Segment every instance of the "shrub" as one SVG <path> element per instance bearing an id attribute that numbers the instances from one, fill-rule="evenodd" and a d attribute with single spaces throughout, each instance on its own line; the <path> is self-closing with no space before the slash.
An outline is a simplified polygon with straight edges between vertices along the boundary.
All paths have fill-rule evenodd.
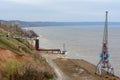
<path id="1" fill-rule="evenodd" d="M 7 79 L 9 79 L 11 75 L 15 73 L 17 70 L 17 73 L 22 74 L 24 70 L 23 69 L 22 65 L 21 64 L 18 60 L 14 59 L 8 59 L 3 65 L 4 75 L 5 75 Z"/>
<path id="2" fill-rule="evenodd" d="M 22 63 L 14 59 L 8 59 L 3 65 L 4 73 L 5 77 L 4 75 L 4 79 L 1 80 L 49 80 L 53 78 L 53 74 L 47 71 L 40 70 L 34 67 L 34 65 L 31 65 L 27 67 L 23 66 L 23 64 L 20 64 Z"/>
<path id="3" fill-rule="evenodd" d="M 9 80 L 49 80 L 53 78 L 53 75 L 48 72 L 45 72 L 37 70 L 36 69 L 29 66 L 30 67 L 27 67 L 23 70 L 26 70 L 21 74 L 23 75 L 19 74 L 18 69 L 16 69 L 16 70 L 11 76 L 10 74 Z"/>

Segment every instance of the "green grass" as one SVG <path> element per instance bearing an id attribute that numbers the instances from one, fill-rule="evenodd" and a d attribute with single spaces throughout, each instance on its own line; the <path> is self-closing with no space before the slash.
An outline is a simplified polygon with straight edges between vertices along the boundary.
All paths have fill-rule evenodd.
<path id="1" fill-rule="evenodd" d="M 25 39 L 16 38 L 16 40 L 25 45 L 28 47 L 29 47 L 29 45 L 28 41 L 24 40 Z"/>
<path id="2" fill-rule="evenodd" d="M 27 44 L 28 42 L 24 40 L 17 40 L 12 38 L 4 37 L 0 37 L 0 48 L 7 49 L 13 52 L 14 52 L 19 55 L 22 55 L 22 52 L 29 53 L 27 54 L 32 54 L 32 50 L 29 48 Z M 21 49 L 20 50 L 20 48 L 21 48 Z"/>
<path id="3" fill-rule="evenodd" d="M 21 39 L 16 39 L 20 44 L 21 42 L 21 46 L 22 50 L 26 52 L 27 53 L 32 54 L 32 49 L 29 44 L 27 40 Z"/>
<path id="4" fill-rule="evenodd" d="M 19 55 L 24 55 L 21 53 L 25 53 L 32 54 L 33 53 L 32 50 L 29 45 L 28 41 L 23 39 L 17 39 L 6 37 L 1 37 L 0 35 L 0 48 L 7 49 Z M 0 28 L 0 34 L 2 34 L 7 35 L 8 33 L 8 31 L 4 30 L 5 29 Z M 17 35 L 15 36 L 20 36 L 20 33 L 18 32 L 9 32 L 10 34 L 11 36 L 15 35 L 13 36 Z M 20 48 L 21 48 L 21 49 L 20 50 Z"/>

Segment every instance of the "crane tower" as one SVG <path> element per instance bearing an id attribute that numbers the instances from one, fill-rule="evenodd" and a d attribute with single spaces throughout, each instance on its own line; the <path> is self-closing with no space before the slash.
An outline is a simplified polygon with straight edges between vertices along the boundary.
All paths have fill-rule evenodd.
<path id="1" fill-rule="evenodd" d="M 102 76 L 102 69 L 106 70 L 108 73 L 114 75 L 114 70 L 109 61 L 109 57 L 108 48 L 108 11 L 106 11 L 105 20 L 104 32 L 103 37 L 102 49 L 102 53 L 100 54 L 100 58 L 101 58 L 98 64 L 97 63 L 96 74 L 97 74 L 101 76 Z"/>

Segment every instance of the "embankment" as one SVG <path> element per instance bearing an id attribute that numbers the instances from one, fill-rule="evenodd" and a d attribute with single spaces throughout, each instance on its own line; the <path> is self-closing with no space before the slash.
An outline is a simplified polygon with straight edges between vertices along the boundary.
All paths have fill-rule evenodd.
<path id="1" fill-rule="evenodd" d="M 98 76 L 100 75 L 95 74 L 96 66 L 84 60 L 76 59 L 71 59 L 64 56 L 64 55 L 52 53 L 43 53 L 42 56 L 46 58 L 49 64 L 53 67 L 55 72 L 57 76 L 56 80 L 62 80 L 60 79 L 65 80 L 120 80 L 120 78 L 116 76 L 111 75 L 104 71 L 103 72 L 103 76 Z"/>
<path id="2" fill-rule="evenodd" d="M 12 25 L 9 23 L 0 23 L 0 80 L 48 80 L 53 78 L 53 71 L 52 69 L 46 61 L 45 58 L 41 57 L 41 56 L 28 41 L 27 39 L 33 38 L 38 36 L 33 33 L 35 32 L 25 31 L 18 26 L 16 25 Z M 5 27 L 6 26 L 8 27 Z"/>

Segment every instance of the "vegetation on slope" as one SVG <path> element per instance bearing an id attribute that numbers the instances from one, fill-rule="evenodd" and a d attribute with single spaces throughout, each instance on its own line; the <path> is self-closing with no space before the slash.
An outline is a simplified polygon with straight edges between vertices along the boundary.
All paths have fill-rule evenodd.
<path id="1" fill-rule="evenodd" d="M 38 36 L 35 32 L 31 30 L 27 30 L 23 29 L 18 25 L 20 24 L 15 24 L 3 21 L 0 21 L 0 33 L 6 33 L 4 34 L 8 33 L 7 34 L 9 33 L 11 35 L 25 37 L 30 37 L 28 38 L 38 37 Z"/>
<path id="2" fill-rule="evenodd" d="M 8 38 L 8 37 L 0 37 L 0 48 L 3 48 L 3 49 L 8 49 L 8 50 L 11 50 L 12 52 L 16 53 L 16 54 L 21 55 L 23 54 L 22 51 L 24 51 L 25 53 L 32 54 L 32 51 L 31 48 L 27 47 L 27 45 L 25 45 L 25 44 L 28 44 L 28 42 L 25 43 L 25 40 L 23 40 L 21 39 L 21 40 L 18 40 L 18 39 Z M 24 42 L 24 44 L 22 42 Z M 19 41 L 22 41 L 22 42 Z"/>
<path id="3" fill-rule="evenodd" d="M 33 46 L 31 46 L 30 41 L 26 40 L 26 38 L 33 38 L 38 36 L 34 31 L 28 30 L 30 31 L 25 31 L 19 27 L 17 28 L 15 28 L 17 27 L 12 25 L 12 28 L 10 23 L 4 23 L 0 24 L 0 56 L 0 80 L 49 80 L 53 78 L 53 73 L 52 69 L 43 57 L 42 58 L 38 52 L 34 50 Z M 13 37 L 16 36 L 18 37 Z M 8 34 L 9 32 L 9 36 Z M 5 26 L 6 25 L 8 26 Z"/>

